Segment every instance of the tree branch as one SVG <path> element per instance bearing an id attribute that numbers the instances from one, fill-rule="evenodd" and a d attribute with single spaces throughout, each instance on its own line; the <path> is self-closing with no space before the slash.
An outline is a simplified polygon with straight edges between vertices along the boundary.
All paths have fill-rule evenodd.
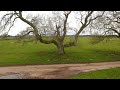
<path id="1" fill-rule="evenodd" d="M 12 24 L 8 30 L 7 34 L 9 32 L 14 25 L 15 20 L 19 17 L 16 17 L 16 19 L 15 17 L 12 23 Z"/>
<path id="2" fill-rule="evenodd" d="M 70 16 L 71 11 L 66 14 L 64 14 L 65 16 L 64 24 L 63 31 L 63 35 L 61 41 L 63 41 L 66 35 L 67 29 L 66 31 L 66 26 L 68 18 L 69 14 Z"/>
<path id="3" fill-rule="evenodd" d="M 14 25 L 14 21 L 19 17 L 15 17 L 13 21 L 12 20 L 12 19 L 15 14 L 16 13 L 8 13 L 4 15 L 2 16 L 4 17 L 2 17 L 0 22 L 1 26 L 1 32 L 7 28 L 7 26 L 9 26 L 10 24 L 10 26 L 7 32 L 8 33 L 13 26 Z M 2 26 L 2 24 L 3 24 L 3 25 Z"/>
<path id="4" fill-rule="evenodd" d="M 104 10 L 102 14 L 97 16 L 94 18 L 89 20 L 88 24 L 85 25 L 87 26 L 94 20 L 98 18 L 103 16 L 105 11 Z"/>
<path id="5" fill-rule="evenodd" d="M 28 32 L 21 37 L 24 37 L 28 35 L 32 32 L 34 31 L 30 31 Z"/>
<path id="6" fill-rule="evenodd" d="M 56 46 L 57 44 L 58 43 L 54 40 L 53 39 L 48 41 L 49 40 L 43 40 L 42 36 L 38 34 L 38 29 L 35 27 L 37 26 L 35 26 L 29 21 L 22 17 L 22 11 L 19 11 L 19 18 L 24 22 L 31 26 L 33 29 L 37 40 L 38 40 L 42 43 L 47 44 L 54 43 Z"/>

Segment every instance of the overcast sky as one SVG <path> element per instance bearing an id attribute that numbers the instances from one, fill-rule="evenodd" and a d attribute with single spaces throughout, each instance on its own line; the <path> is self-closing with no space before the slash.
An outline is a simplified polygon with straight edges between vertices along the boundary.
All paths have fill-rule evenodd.
<path id="1" fill-rule="evenodd" d="M 14 27 L 12 27 L 9 33 L 9 35 L 15 36 L 16 35 L 21 31 L 26 29 L 26 27 L 30 26 L 28 25 L 19 19 L 17 19 L 15 25 L 14 23 Z M 34 16 L 39 14 L 48 15 L 53 15 L 51 13 L 53 12 L 49 11 L 24 11 L 23 13 L 23 17 L 25 17 L 25 18 L 30 14 L 32 14 Z M 73 27 L 77 27 L 76 22 L 74 18 L 74 14 L 72 12 L 69 17 L 68 22 L 70 22 L 69 25 Z M 4 12 L 1 11 L 0 18 L 4 13 L 5 15 L 6 11 Z M 70 35 L 75 33 L 72 31 L 70 32 L 66 33 L 69 34 L 70 34 Z M 84 34 L 88 34 L 90 33 L 86 33 Z"/>

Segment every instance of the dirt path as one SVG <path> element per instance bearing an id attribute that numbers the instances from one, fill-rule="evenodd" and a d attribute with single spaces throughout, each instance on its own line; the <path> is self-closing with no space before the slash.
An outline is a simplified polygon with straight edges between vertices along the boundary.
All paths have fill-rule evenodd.
<path id="1" fill-rule="evenodd" d="M 81 72 L 86 72 L 98 70 L 105 69 L 113 68 L 118 67 L 120 67 L 120 61 L 115 61 L 117 62 L 107 62 L 95 63 L 79 64 L 68 64 L 52 65 L 34 65 L 18 66 L 14 66 L 4 67 L 0 67 L 0 79 L 6 79 L 4 78 L 9 79 L 24 78 L 33 78 L 48 79 L 62 79 L 69 76 L 73 75 L 78 74 Z"/>

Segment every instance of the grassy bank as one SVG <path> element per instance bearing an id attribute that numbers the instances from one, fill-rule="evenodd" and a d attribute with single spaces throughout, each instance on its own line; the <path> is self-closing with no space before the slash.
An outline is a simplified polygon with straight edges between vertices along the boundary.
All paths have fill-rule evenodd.
<path id="1" fill-rule="evenodd" d="M 52 44 L 47 45 L 37 42 L 39 43 L 34 42 L 30 42 L 25 44 L 21 43 L 19 43 L 15 40 L 11 39 L 12 40 L 0 40 L 0 66 L 13 65 L 33 64 L 54 64 L 71 63 L 77 63 L 94 62 L 109 61 L 113 61 L 120 60 L 120 39 L 114 38 L 108 41 L 105 40 L 97 44 L 91 44 L 91 38 L 89 37 L 81 37 L 80 36 L 78 45 L 75 47 L 65 48 L 66 55 L 60 56 L 57 53 L 57 47 Z M 67 41 L 71 40 L 69 39 L 65 40 Z"/>
<path id="2" fill-rule="evenodd" d="M 101 70 L 89 72 L 83 73 L 73 76 L 69 77 L 71 79 L 120 79 L 120 68 L 115 68 L 111 69 Z"/>

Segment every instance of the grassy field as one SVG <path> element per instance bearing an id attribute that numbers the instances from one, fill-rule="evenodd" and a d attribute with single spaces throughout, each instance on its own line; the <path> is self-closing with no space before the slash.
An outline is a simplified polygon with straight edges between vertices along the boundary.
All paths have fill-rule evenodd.
<path id="1" fill-rule="evenodd" d="M 82 73 L 74 76 L 68 77 L 71 79 L 120 79 L 120 68 L 115 68 L 111 69 L 101 70 L 89 72 Z"/>
<path id="2" fill-rule="evenodd" d="M 60 56 L 57 53 L 57 47 L 52 44 L 47 45 L 37 42 L 39 43 L 34 42 L 30 42 L 25 44 L 21 43 L 19 43 L 15 40 L 0 40 L 0 66 L 13 65 L 33 64 L 52 64 L 77 63 L 94 62 L 109 61 L 113 61 L 120 60 L 120 39 L 116 38 L 112 38 L 112 39 L 106 42 L 106 40 L 103 41 L 97 44 L 91 44 L 91 38 L 89 37 L 81 37 L 80 36 L 78 45 L 75 47 L 65 48 L 66 55 Z M 66 40 L 69 41 L 69 39 Z"/>

